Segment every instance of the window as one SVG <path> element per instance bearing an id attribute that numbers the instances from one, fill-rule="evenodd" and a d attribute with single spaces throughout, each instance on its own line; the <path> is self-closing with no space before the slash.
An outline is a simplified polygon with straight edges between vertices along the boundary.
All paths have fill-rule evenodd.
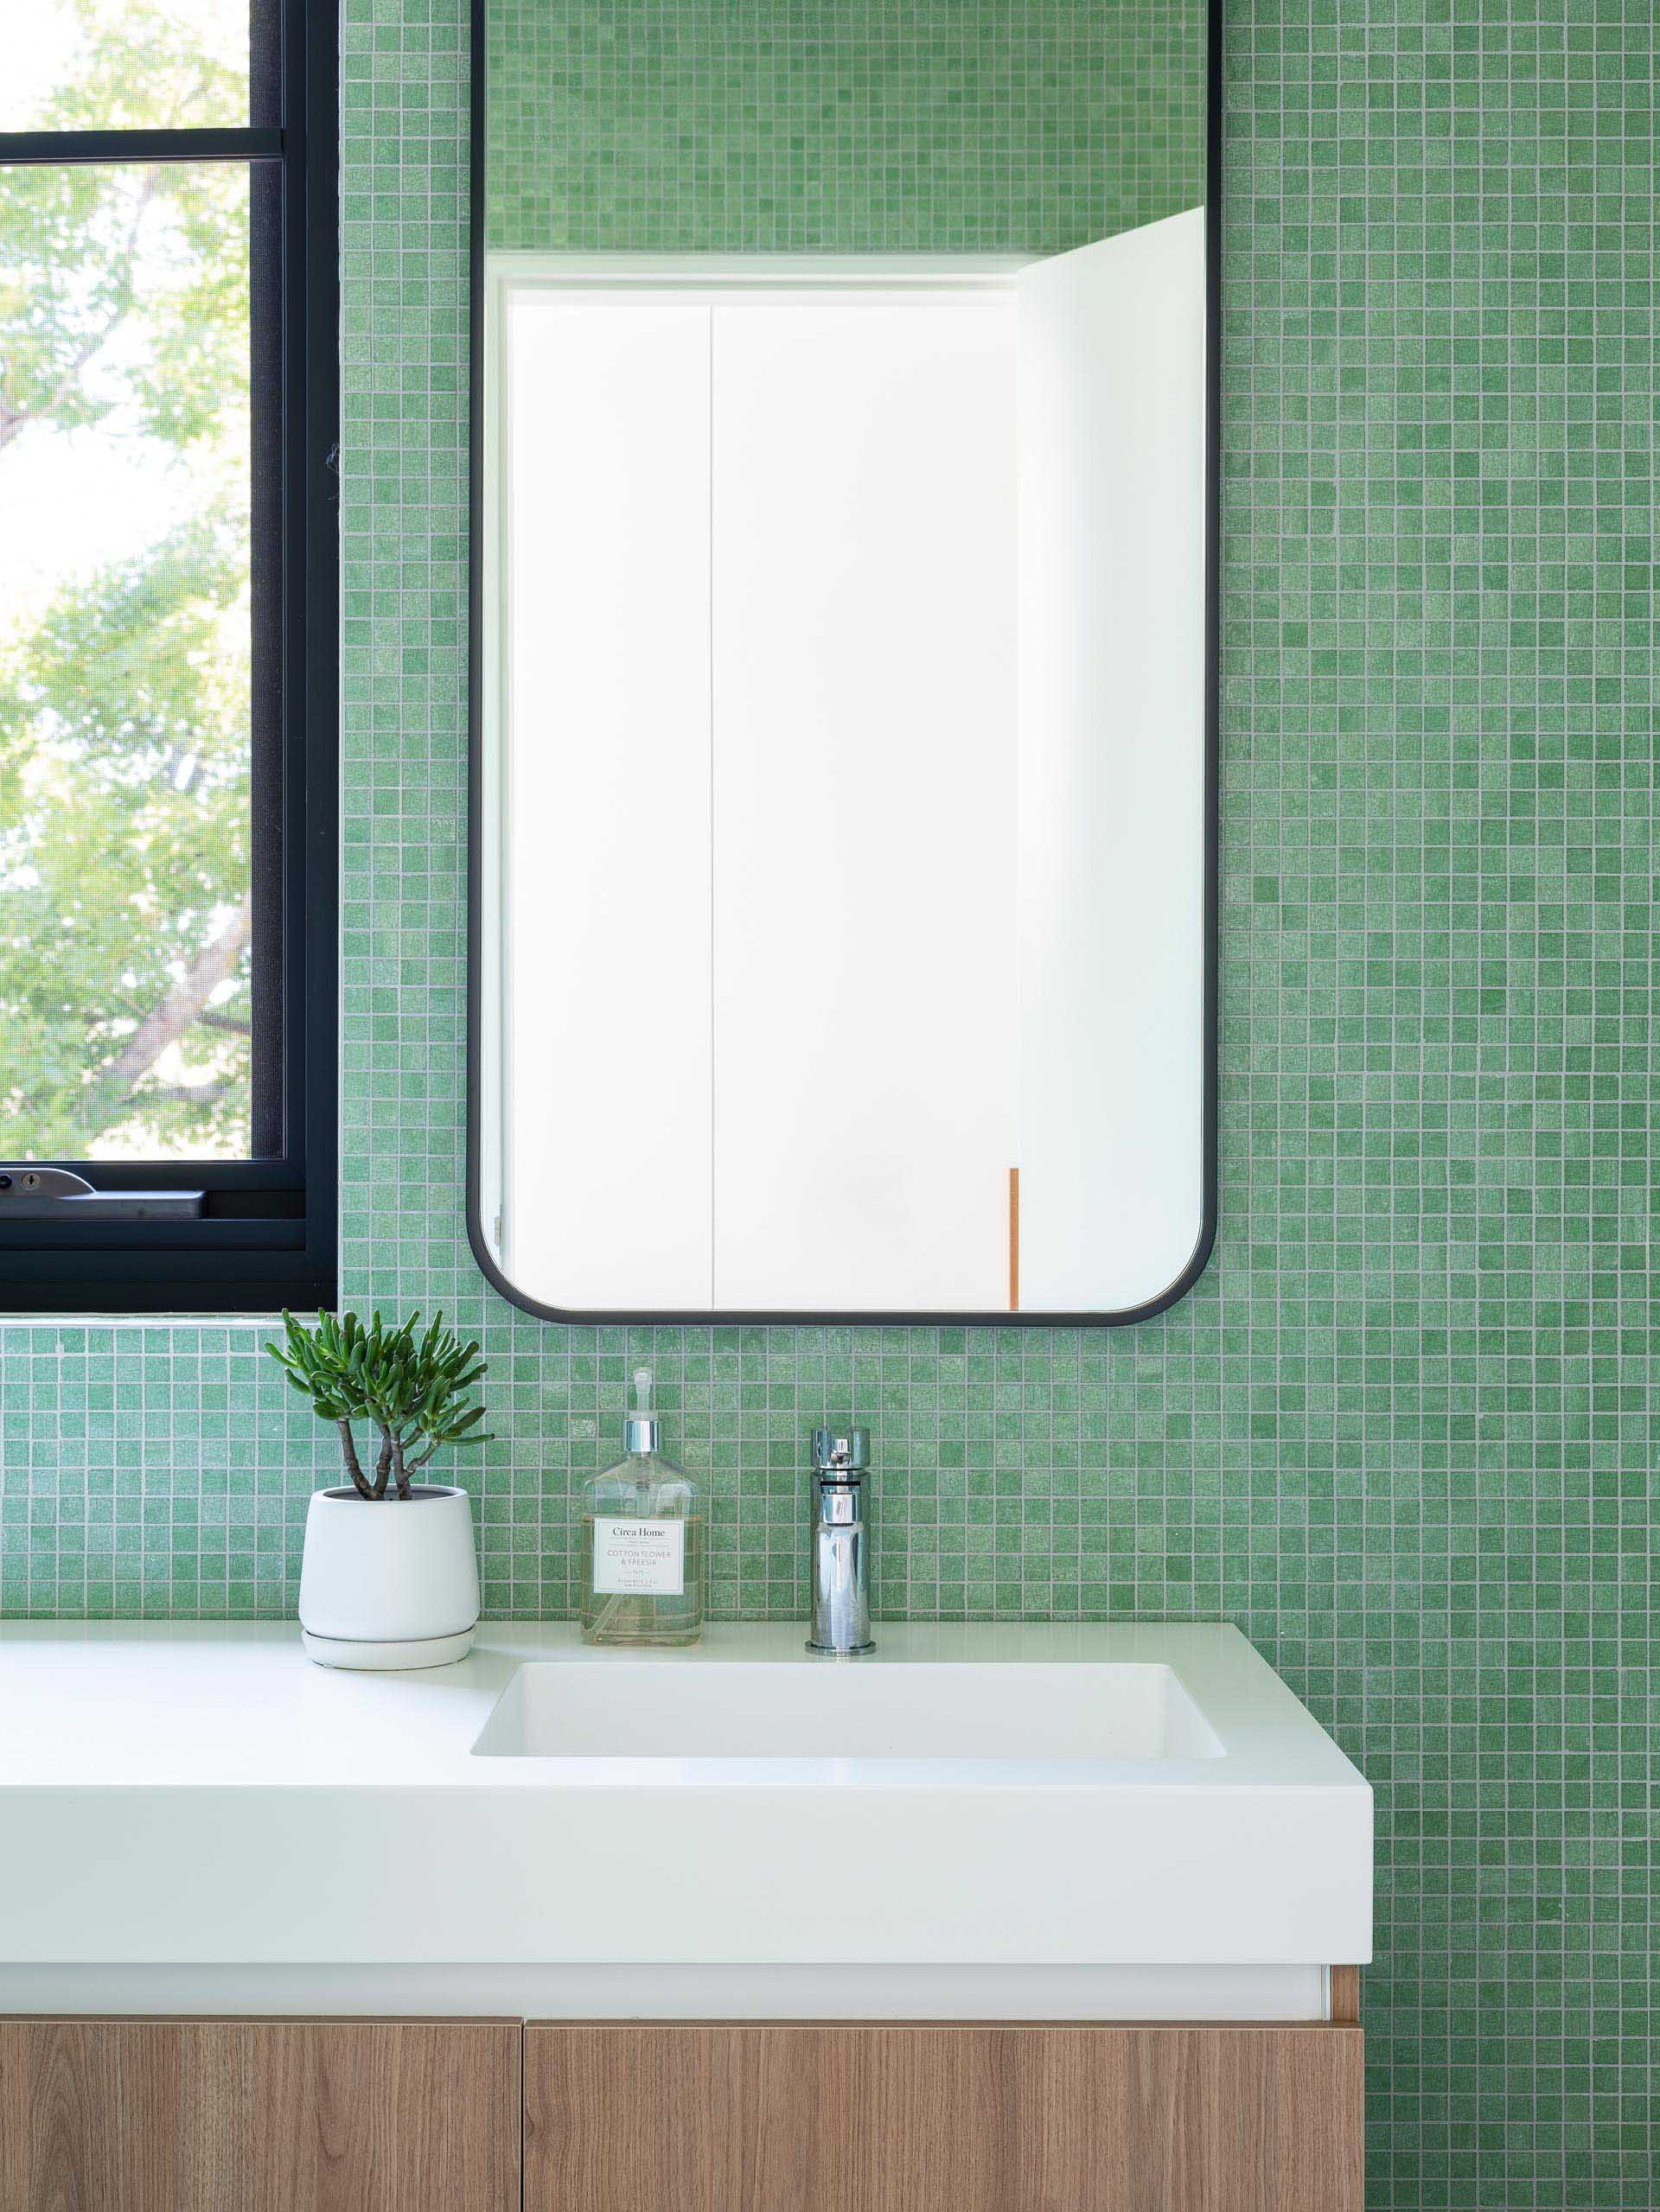
<path id="1" fill-rule="evenodd" d="M 0 1307 L 12 1310 L 240 1310 L 328 1302 L 335 1289 L 336 603 L 335 11 L 334 0 L 33 0 L 8 23 L 0 94 Z"/>

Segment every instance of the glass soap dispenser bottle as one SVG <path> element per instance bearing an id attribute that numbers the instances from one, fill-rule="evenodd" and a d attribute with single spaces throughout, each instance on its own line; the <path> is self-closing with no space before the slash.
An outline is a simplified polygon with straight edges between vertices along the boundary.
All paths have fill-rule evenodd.
<path id="1" fill-rule="evenodd" d="M 623 1422 L 624 1457 L 583 1485 L 581 1632 L 585 1644 L 645 1647 L 689 1645 L 700 1635 L 704 1620 L 706 1511 L 698 1484 L 661 1451 L 661 1422 L 652 1408 L 652 1370 L 642 1367 L 634 1371 L 635 1406 Z"/>

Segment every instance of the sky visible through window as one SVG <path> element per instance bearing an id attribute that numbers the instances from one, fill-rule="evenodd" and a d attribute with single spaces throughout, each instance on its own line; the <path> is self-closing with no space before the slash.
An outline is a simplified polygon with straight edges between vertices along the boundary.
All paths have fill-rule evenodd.
<path id="1" fill-rule="evenodd" d="M 249 0 L 16 0 L 6 9 L 3 72 L 0 73 L 0 131 L 15 131 L 50 126 L 52 102 L 63 86 L 85 73 L 86 61 L 122 22 L 142 17 L 158 56 L 188 65 L 201 58 L 213 66 L 214 74 L 195 84 L 171 73 L 145 73 L 132 84 L 112 87 L 105 126 L 181 128 L 244 124 L 248 119 L 247 71 L 249 37 Z"/>

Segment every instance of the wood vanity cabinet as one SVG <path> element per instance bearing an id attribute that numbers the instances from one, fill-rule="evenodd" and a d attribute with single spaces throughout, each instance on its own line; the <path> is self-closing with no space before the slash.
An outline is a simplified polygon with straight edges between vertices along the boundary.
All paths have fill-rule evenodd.
<path id="1" fill-rule="evenodd" d="M 525 2035 L 524 2212 L 1362 2212 L 1362 2032 L 1357 2025 L 907 2025 L 531 2024 Z"/>
<path id="2" fill-rule="evenodd" d="M 520 2024 L 516 2021 L 265 2021 L 56 2018 L 0 2020 L 0 2212 L 520 2212 Z"/>
<path id="3" fill-rule="evenodd" d="M 530 2023 L 506 2020 L 0 2019 L 0 2212 L 1362 2212 L 1361 2030 L 1336 2025 Z"/>

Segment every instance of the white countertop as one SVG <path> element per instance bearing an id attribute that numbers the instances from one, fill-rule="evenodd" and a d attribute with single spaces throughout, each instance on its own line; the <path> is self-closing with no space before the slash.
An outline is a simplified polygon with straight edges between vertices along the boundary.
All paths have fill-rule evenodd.
<path id="1" fill-rule="evenodd" d="M 1361 1960 L 1370 1955 L 1371 1793 L 1353 1767 L 1235 1629 L 1214 1625 L 879 1625 L 879 1649 L 860 1671 L 943 1661 L 1168 1664 L 1221 1739 L 1223 1756 L 1126 1760 L 478 1756 L 472 1747 L 520 1664 L 637 1664 L 640 1654 L 588 1652 L 571 1624 L 487 1625 L 467 1661 L 431 1672 L 378 1675 L 311 1666 L 289 1624 L 0 1624 L 0 1961 L 443 1960 L 993 1962 Z M 797 1624 L 711 1626 L 700 1644 L 661 1662 L 696 1671 L 763 1661 L 816 1670 Z"/>

